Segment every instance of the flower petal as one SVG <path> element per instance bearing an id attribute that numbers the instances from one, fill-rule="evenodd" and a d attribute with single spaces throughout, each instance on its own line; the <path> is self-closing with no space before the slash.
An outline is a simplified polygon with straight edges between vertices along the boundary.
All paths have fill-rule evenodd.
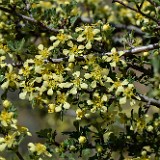
<path id="1" fill-rule="evenodd" d="M 67 102 L 65 102 L 63 106 L 63 108 L 68 109 L 70 108 L 70 104 Z"/>

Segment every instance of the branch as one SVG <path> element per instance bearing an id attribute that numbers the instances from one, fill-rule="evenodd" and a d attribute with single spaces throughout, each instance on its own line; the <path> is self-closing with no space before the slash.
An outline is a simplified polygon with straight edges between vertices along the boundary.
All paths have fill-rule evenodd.
<path id="1" fill-rule="evenodd" d="M 160 100 L 155 100 L 157 99 L 150 98 L 142 94 L 138 94 L 138 95 L 141 99 L 141 101 L 146 102 L 147 102 L 151 105 L 153 105 L 157 107 L 158 108 L 160 108 Z"/>
<path id="2" fill-rule="evenodd" d="M 155 4 L 157 3 L 152 0 L 147 0 L 155 7 L 159 7 L 158 4 Z"/>
<path id="3" fill-rule="evenodd" d="M 118 24 L 111 23 L 111 25 L 117 29 L 124 29 L 130 31 L 134 31 L 134 33 L 136 33 L 140 35 L 144 35 L 145 33 L 141 31 L 142 30 L 137 27 L 132 25 L 128 25 Z"/>
<path id="4" fill-rule="evenodd" d="M 29 2 L 27 1 L 29 0 L 23 0 L 23 2 L 25 5 L 25 10 L 29 13 L 30 17 L 33 17 L 31 12 L 30 9 L 31 9 L 30 6 L 31 6 Z"/>
<path id="5" fill-rule="evenodd" d="M 123 57 L 124 55 L 127 56 L 131 54 L 135 54 L 143 52 L 152 50 L 157 49 L 160 47 L 160 45 L 157 43 L 153 44 L 151 44 L 147 46 L 143 46 L 132 48 L 134 49 L 126 50 L 119 51 L 117 52 L 122 52 L 122 51 L 124 52 Z M 65 61 L 66 61 L 70 58 L 69 57 L 65 57 L 63 58 L 56 58 L 58 59 L 50 58 L 49 60 L 45 60 L 46 63 L 50 61 L 50 62 L 55 63 L 59 63 Z M 85 56 L 84 56 L 75 57 L 77 58 L 75 59 L 80 61 L 85 59 L 87 57 Z M 108 52 L 106 53 L 102 53 L 103 57 L 105 55 L 112 55 L 112 52 Z"/>
<path id="6" fill-rule="evenodd" d="M 19 152 L 18 150 L 16 153 L 16 154 L 19 159 L 20 160 L 24 160 L 24 159 L 20 153 Z"/>
<path id="7" fill-rule="evenodd" d="M 145 74 L 146 75 L 151 75 L 153 73 L 151 69 L 152 68 L 148 68 L 148 69 L 142 67 L 135 64 L 129 63 L 127 63 L 127 66 L 136 70 Z"/>
<path id="8" fill-rule="evenodd" d="M 143 46 L 137 47 L 134 48 L 129 50 L 125 50 L 123 51 L 125 56 L 132 54 L 135 54 L 148 51 L 156 49 L 158 49 L 160 46 L 158 43 L 153 43 L 155 44 L 151 44 L 147 46 Z"/>
<path id="9" fill-rule="evenodd" d="M 150 19 L 158 24 L 160 22 L 158 20 L 153 17 L 152 17 L 147 14 L 143 13 L 140 9 L 141 8 L 136 9 L 128 5 L 127 5 L 120 0 L 113 0 L 112 3 L 115 3 L 116 2 L 131 10 L 141 14 L 142 15 L 147 18 Z"/>
<path id="10" fill-rule="evenodd" d="M 59 30 L 54 28 L 52 28 L 48 26 L 47 26 L 41 22 L 34 19 L 35 18 L 29 17 L 28 16 L 18 13 L 16 13 L 15 10 L 11 9 L 13 10 L 6 8 L 0 6 L 0 10 L 2 10 L 3 11 L 19 17 L 26 21 L 28 21 L 34 24 L 39 26 L 40 27 L 44 30 L 46 30 L 55 34 L 58 34 L 59 32 Z"/>

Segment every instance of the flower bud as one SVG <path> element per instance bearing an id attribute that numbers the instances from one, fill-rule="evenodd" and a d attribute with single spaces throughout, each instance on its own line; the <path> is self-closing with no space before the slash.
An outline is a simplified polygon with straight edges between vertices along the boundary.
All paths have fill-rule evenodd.
<path id="1" fill-rule="evenodd" d="M 143 52 L 143 56 L 148 56 L 149 54 L 149 52 Z"/>
<path id="2" fill-rule="evenodd" d="M 8 108 L 11 104 L 11 102 L 7 100 L 4 100 L 3 102 L 3 106 L 6 108 Z"/>
<path id="3" fill-rule="evenodd" d="M 103 151 L 103 147 L 99 145 L 95 147 L 97 148 L 96 149 L 98 153 L 101 153 Z"/>
<path id="4" fill-rule="evenodd" d="M 148 133 L 149 132 L 152 132 L 153 128 L 153 126 L 149 125 L 147 128 Z"/>
<path id="5" fill-rule="evenodd" d="M 109 24 L 105 24 L 104 26 L 103 24 L 103 31 L 106 31 L 110 29 L 110 25 Z"/>
<path id="6" fill-rule="evenodd" d="M 80 136 L 78 140 L 80 144 L 83 144 L 87 142 L 85 141 L 87 141 L 85 136 Z"/>

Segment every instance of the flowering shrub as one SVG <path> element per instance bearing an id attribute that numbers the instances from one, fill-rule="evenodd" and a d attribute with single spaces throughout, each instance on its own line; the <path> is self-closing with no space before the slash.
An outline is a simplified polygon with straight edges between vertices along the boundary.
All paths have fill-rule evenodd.
<path id="1" fill-rule="evenodd" d="M 1 97 L 0 120 L 0 152 L 11 151 L 21 160 L 28 159 L 38 160 L 47 159 L 93 159 L 97 160 L 114 159 L 131 159 L 135 160 L 142 159 L 147 160 L 160 158 L 160 118 L 159 113 L 160 101 L 160 0 L 115 0 L 108 2 L 101 0 L 54 0 L 48 1 L 26 0 L 0 0 L 0 82 L 2 93 Z M 20 151 L 20 143 L 28 136 L 33 136 L 28 128 L 19 125 L 18 113 L 19 109 L 9 97 L 7 93 L 18 91 L 18 95 L 19 99 L 29 101 L 33 108 L 43 109 L 48 114 L 57 115 L 56 118 L 61 118 L 65 125 L 65 117 L 72 118 L 73 124 L 69 131 L 64 129 L 62 133 L 65 137 L 60 140 L 56 140 L 59 134 L 53 126 L 41 130 L 36 132 L 38 137 L 43 139 L 43 142 L 28 142 L 28 152 L 23 155 Z M 147 88 L 146 92 L 139 88 L 143 85 Z M 4 160 L 6 157 L 0 157 L 0 159 Z"/>

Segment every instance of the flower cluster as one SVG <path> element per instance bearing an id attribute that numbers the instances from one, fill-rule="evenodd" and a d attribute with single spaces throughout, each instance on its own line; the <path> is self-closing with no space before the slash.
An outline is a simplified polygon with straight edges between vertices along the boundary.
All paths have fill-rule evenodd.
<path id="1" fill-rule="evenodd" d="M 46 118 L 51 125 L 50 128 L 37 132 L 39 138 L 44 138 L 44 144 L 30 142 L 28 145 L 29 155 L 31 159 L 38 160 L 49 158 L 72 159 L 76 157 L 83 157 L 86 155 L 91 159 L 114 159 L 114 152 L 119 152 L 122 160 L 124 151 L 130 155 L 137 156 L 143 159 L 147 159 L 149 154 L 153 154 L 155 159 L 159 154 L 159 148 L 157 147 L 159 143 L 159 115 L 151 113 L 159 111 L 149 108 L 156 106 L 159 110 L 160 86 L 160 74 L 159 39 L 160 35 L 159 30 L 159 4 L 158 0 L 148 1 L 140 0 L 142 1 L 135 0 L 113 1 L 114 7 L 102 0 L 54 0 L 50 1 L 24 0 L 0 0 L 0 87 L 3 92 L 1 96 L 2 102 L 0 112 L 0 151 L 10 150 L 16 153 L 20 158 L 19 151 L 19 146 L 22 140 L 27 136 L 32 136 L 27 128 L 19 125 L 17 118 L 18 109 L 7 98 L 9 92 L 16 92 L 20 100 L 26 100 L 30 102 L 33 108 L 43 108 Z M 57 134 L 56 129 L 53 133 L 51 128 L 55 128 L 54 123 L 62 128 L 66 139 L 59 143 L 56 137 Z M 65 120 L 73 121 L 74 132 L 70 128 L 65 132 L 65 127 L 58 124 L 58 117 L 64 120 L 62 123 L 65 124 Z M 135 87 L 143 85 L 147 88 L 145 95 L 141 95 L 138 87 Z M 79 153 L 79 155 L 72 156 L 70 153 L 74 154 Z M 67 118 L 68 114 L 74 117 Z M 155 44 L 148 45 L 151 41 Z M 149 112 L 150 117 L 146 116 Z"/>
<path id="2" fill-rule="evenodd" d="M 40 143 L 34 143 L 36 144 L 32 143 L 29 143 L 28 146 L 28 148 L 31 153 L 31 154 L 35 154 L 34 157 L 35 155 L 39 157 L 41 156 L 45 156 L 50 157 L 53 156 L 47 151 L 47 147 L 44 145 Z"/>
<path id="3" fill-rule="evenodd" d="M 31 134 L 26 127 L 20 126 L 17 123 L 17 115 L 16 110 L 13 105 L 10 101 L 6 99 L 2 102 L 3 108 L 3 109 L 0 113 L 0 123 L 1 121 L 0 128 L 1 128 L 0 135 L 1 133 L 0 140 L 0 151 L 3 151 L 7 149 L 16 149 L 20 143 L 24 138 L 26 135 L 31 136 Z"/>

